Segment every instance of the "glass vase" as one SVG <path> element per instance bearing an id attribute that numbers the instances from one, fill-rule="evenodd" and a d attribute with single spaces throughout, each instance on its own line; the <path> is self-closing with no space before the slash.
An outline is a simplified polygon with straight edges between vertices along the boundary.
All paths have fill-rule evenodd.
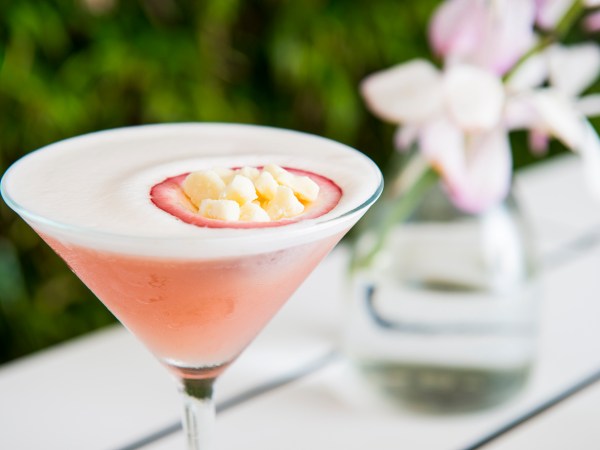
<path id="1" fill-rule="evenodd" d="M 537 289 L 535 282 L 535 265 L 529 233 L 513 196 L 480 214 L 464 213 L 451 203 L 438 182 L 424 190 L 411 208 L 411 214 L 383 231 L 380 225 L 394 208 L 397 197 L 383 198 L 372 213 L 355 242 L 350 285 L 351 289 L 343 335 L 344 351 L 362 377 L 388 399 L 415 410 L 439 413 L 466 412 L 489 408 L 503 403 L 520 391 L 527 381 L 535 355 Z"/>

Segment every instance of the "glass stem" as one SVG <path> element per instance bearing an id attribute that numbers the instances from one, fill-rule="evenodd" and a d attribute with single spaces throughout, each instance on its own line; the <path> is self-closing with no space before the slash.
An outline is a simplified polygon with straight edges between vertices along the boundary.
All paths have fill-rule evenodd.
<path id="1" fill-rule="evenodd" d="M 215 418 L 215 407 L 212 396 L 213 390 L 214 378 L 208 379 L 183 379 L 180 391 L 182 395 L 184 407 L 183 416 L 183 425 L 187 440 L 189 450 L 210 450 L 212 447 L 212 441 Z"/>

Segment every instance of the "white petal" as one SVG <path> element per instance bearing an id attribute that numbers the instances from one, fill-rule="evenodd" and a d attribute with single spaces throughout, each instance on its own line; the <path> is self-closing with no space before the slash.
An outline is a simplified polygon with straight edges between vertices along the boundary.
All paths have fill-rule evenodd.
<path id="1" fill-rule="evenodd" d="M 498 129 L 488 133 L 471 136 L 467 150 L 469 157 L 467 163 L 465 179 L 454 187 L 450 192 L 455 203 L 464 210 L 471 212 L 480 212 L 490 207 L 505 198 L 510 188 L 512 168 L 512 159 L 509 141 L 505 130 Z"/>
<path id="2" fill-rule="evenodd" d="M 465 162 L 465 141 L 463 132 L 450 121 L 446 118 L 439 118 L 429 123 L 422 128 L 419 137 L 419 145 L 424 155 L 435 169 L 443 175 L 444 179 L 451 180 L 464 178 Z"/>
<path id="3" fill-rule="evenodd" d="M 585 0 L 584 2 L 585 6 L 592 8 L 596 7 L 600 7 L 600 0 Z"/>
<path id="4" fill-rule="evenodd" d="M 449 0 L 440 4 L 434 12 L 430 22 L 429 35 L 431 45 L 436 53 L 443 56 L 454 55 L 465 56 L 475 51 L 482 41 L 485 31 L 486 8 L 484 3 L 479 0 Z"/>
<path id="5" fill-rule="evenodd" d="M 547 56 L 543 53 L 539 53 L 526 59 L 524 63 L 518 67 L 516 71 L 512 74 L 506 82 L 507 90 L 514 93 L 529 90 L 539 86 L 548 78 L 548 64 Z"/>
<path id="6" fill-rule="evenodd" d="M 554 89 L 539 89 L 535 91 L 527 92 L 508 98 L 505 110 L 505 126 L 510 130 L 524 129 L 535 130 L 536 132 L 549 134 L 560 140 L 568 147 L 574 150 L 580 145 L 584 137 L 583 116 L 576 102 Z"/>
<path id="7" fill-rule="evenodd" d="M 396 149 L 403 151 L 409 150 L 418 138 L 419 131 L 419 127 L 415 125 L 410 124 L 406 124 L 396 129 L 394 136 L 394 141 Z"/>
<path id="8" fill-rule="evenodd" d="M 556 45 L 549 49 L 548 54 L 550 71 L 549 78 L 552 86 L 569 96 L 576 96 L 582 92 L 594 82 L 600 72 L 600 46 L 594 43 L 584 43 L 586 44 L 573 45 L 568 47 Z"/>
<path id="9" fill-rule="evenodd" d="M 419 136 L 419 144 L 423 152 L 428 159 L 433 162 L 442 161 L 446 154 L 458 153 L 463 154 L 465 145 L 463 132 L 448 119 L 444 117 L 440 117 L 426 124 L 421 128 Z"/>
<path id="10" fill-rule="evenodd" d="M 478 212 L 486 209 L 504 198 L 509 190 L 512 167 L 512 162 L 509 143 L 506 131 L 500 128 L 489 133 L 472 135 L 466 140 L 461 130 L 452 125 L 449 121 L 443 119 L 434 122 L 423 128 L 420 141 L 424 154 L 430 162 L 441 174 L 446 188 L 450 197 L 456 206 L 468 212 Z"/>
<path id="11" fill-rule="evenodd" d="M 380 117 L 395 123 L 414 122 L 423 122 L 439 111 L 441 107 L 441 74 L 430 62 L 423 60 L 415 60 L 371 75 L 364 80 L 361 86 L 361 91 L 370 109 Z"/>
<path id="12" fill-rule="evenodd" d="M 584 129 L 582 125 L 583 116 L 575 109 L 575 104 L 561 93 L 550 89 L 544 89 L 535 93 L 533 97 L 533 103 L 546 131 L 560 140 L 568 147 L 574 149 L 579 147 L 584 137 Z"/>
<path id="13" fill-rule="evenodd" d="M 446 63 L 464 63 L 473 64 L 501 75 L 507 71 L 535 42 L 533 27 L 535 16 L 535 6 L 533 0 L 447 0 L 437 8 L 430 23 L 429 34 L 431 45 L 436 53 L 443 56 Z"/>
<path id="14" fill-rule="evenodd" d="M 489 2 L 485 26 L 485 35 L 479 44 L 476 54 L 470 61 L 497 74 L 502 75 L 514 65 L 516 61 L 534 45 L 535 41 L 534 27 L 535 15 L 535 6 L 532 0 L 495 0 Z"/>
<path id="15" fill-rule="evenodd" d="M 585 137 L 582 144 L 578 149 L 578 151 L 582 158 L 584 174 L 590 188 L 597 199 L 600 200 L 600 139 L 597 133 L 588 121 L 584 121 Z"/>
<path id="16" fill-rule="evenodd" d="M 580 98 L 576 100 L 576 109 L 584 115 L 588 117 L 593 117 L 600 116 L 600 94 L 592 94 Z"/>
<path id="17" fill-rule="evenodd" d="M 539 128 L 544 128 L 542 121 L 537 112 L 534 100 L 535 93 L 526 91 L 517 95 L 509 96 L 507 99 L 504 112 L 504 125 L 510 130 L 517 130 Z"/>
<path id="18" fill-rule="evenodd" d="M 493 129 L 501 119 L 505 96 L 501 79 L 486 71 L 473 66 L 457 65 L 449 69 L 444 78 L 444 90 L 445 104 L 452 118 L 459 127 L 466 131 L 479 131 Z"/>

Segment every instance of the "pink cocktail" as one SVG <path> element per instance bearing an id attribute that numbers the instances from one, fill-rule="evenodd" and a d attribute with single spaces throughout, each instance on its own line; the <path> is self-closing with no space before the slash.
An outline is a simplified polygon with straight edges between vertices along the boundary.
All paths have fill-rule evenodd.
<path id="1" fill-rule="evenodd" d="M 204 378 L 217 376 L 258 333 L 339 239 L 339 234 L 325 239 L 269 253 L 224 259 L 181 259 L 143 258 L 64 245 L 50 238 L 45 239 L 81 279 L 111 311 L 133 333 L 164 363 L 186 377 Z"/>
<path id="2" fill-rule="evenodd" d="M 382 189 L 381 173 L 371 161 L 357 151 L 332 141 L 292 131 L 253 126 L 218 124 L 175 124 L 127 128 L 88 135 L 53 144 L 22 158 L 10 168 L 2 179 L 2 194 L 7 203 L 28 222 L 111 311 L 180 381 L 185 406 L 184 421 L 190 449 L 207 448 L 210 444 L 210 420 L 215 415 L 211 398 L 213 381 L 254 338 L 329 251 L 376 200 Z M 328 208 L 315 207 L 304 217 L 268 225 L 250 222 L 240 225 L 227 222 L 205 227 L 205 220 L 189 221 L 166 208 L 160 209 L 151 195 L 154 187 L 181 174 L 213 167 L 260 167 L 273 163 L 332 182 L 339 194 Z M 174 199 L 179 196 L 176 185 Z"/>

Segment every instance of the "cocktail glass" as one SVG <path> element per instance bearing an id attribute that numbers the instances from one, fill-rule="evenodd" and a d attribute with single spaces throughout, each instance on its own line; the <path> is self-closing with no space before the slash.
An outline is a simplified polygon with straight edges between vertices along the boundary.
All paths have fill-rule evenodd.
<path id="1" fill-rule="evenodd" d="M 7 203 L 46 241 L 119 320 L 174 374 L 179 383 L 184 405 L 183 421 L 189 448 L 206 450 L 210 447 L 214 408 L 212 397 L 214 381 L 252 340 L 321 260 L 377 199 L 382 189 L 381 174 L 375 165 L 361 153 L 333 141 L 297 132 L 264 127 L 229 124 L 169 124 L 126 128 L 90 134 L 53 144 L 26 156 L 11 166 L 2 179 L 2 195 Z M 278 227 L 239 229 L 206 229 L 183 223 L 150 203 L 150 187 L 170 176 L 209 167 L 261 166 L 272 163 L 307 170 L 330 178 L 342 188 L 343 194 L 335 209 L 320 217 Z M 78 208 L 93 206 L 88 214 L 79 214 Z M 95 183 L 96 176 L 103 179 L 102 183 Z"/>

